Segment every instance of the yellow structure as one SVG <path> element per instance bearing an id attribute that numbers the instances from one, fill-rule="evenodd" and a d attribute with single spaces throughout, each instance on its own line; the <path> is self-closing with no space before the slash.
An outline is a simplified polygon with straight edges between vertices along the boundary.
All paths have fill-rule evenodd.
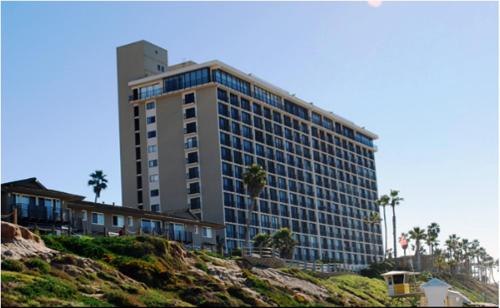
<path id="1" fill-rule="evenodd" d="M 386 273 L 382 274 L 387 285 L 388 289 L 389 295 L 393 297 L 396 296 L 410 296 L 415 294 L 410 293 L 410 277 L 420 273 L 415 272 L 403 271 L 391 271 Z"/>

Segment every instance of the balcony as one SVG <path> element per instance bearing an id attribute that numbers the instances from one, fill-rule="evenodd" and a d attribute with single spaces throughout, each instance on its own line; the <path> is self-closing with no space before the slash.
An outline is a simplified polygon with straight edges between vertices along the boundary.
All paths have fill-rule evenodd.
<path id="1" fill-rule="evenodd" d="M 18 218 L 20 221 L 33 222 L 58 223 L 69 223 L 69 209 L 59 209 L 57 212 L 53 207 L 49 208 L 45 206 L 41 205 L 31 204 L 21 204 L 19 203 L 14 206 L 17 208 Z"/>
<path id="2" fill-rule="evenodd" d="M 192 243 L 193 241 L 192 236 L 192 232 L 184 231 L 179 231 L 169 230 L 168 237 L 171 241 L 172 240 L 184 243 Z"/>
<path id="3" fill-rule="evenodd" d="M 154 89 L 144 90 L 141 93 L 137 92 L 132 95 L 129 96 L 129 101 L 141 100 L 151 98 L 163 94 L 164 92 L 162 88 L 152 88 Z"/>

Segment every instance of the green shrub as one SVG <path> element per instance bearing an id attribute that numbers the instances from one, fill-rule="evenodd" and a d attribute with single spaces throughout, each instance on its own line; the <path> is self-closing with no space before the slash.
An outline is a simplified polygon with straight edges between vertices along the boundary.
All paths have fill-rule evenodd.
<path id="1" fill-rule="evenodd" d="M 237 248 L 231 251 L 231 256 L 236 257 L 240 257 L 242 256 L 242 252 L 241 249 Z"/>
<path id="2" fill-rule="evenodd" d="M 182 300 L 183 300 L 196 305 L 200 305 L 201 303 L 206 301 L 205 297 L 204 296 L 207 292 L 205 289 L 199 286 L 195 286 L 181 290 L 179 294 Z"/>
<path id="3" fill-rule="evenodd" d="M 173 297 L 173 295 L 166 293 L 161 293 L 160 291 L 154 290 L 148 290 L 144 295 L 140 297 L 140 299 L 146 306 L 151 307 L 165 307 L 180 306 L 180 305 L 185 306 L 185 304 L 178 303 L 180 304 L 176 305 L 177 300 Z"/>
<path id="4" fill-rule="evenodd" d="M 46 245 L 50 248 L 62 251 L 71 252 L 76 254 L 82 256 L 95 259 L 99 259 L 103 257 L 108 251 L 99 245 L 98 238 L 85 237 L 67 236 L 47 236 L 43 238 L 46 240 Z"/>
<path id="5" fill-rule="evenodd" d="M 195 267 L 208 273 L 209 270 L 208 269 L 207 265 L 205 263 L 201 262 L 196 262 L 195 265 Z"/>
<path id="6" fill-rule="evenodd" d="M 228 258 L 222 255 L 215 252 L 214 252 L 207 250 L 208 251 L 203 251 L 203 253 L 207 255 L 215 258 L 224 259 L 228 259 Z"/>
<path id="7" fill-rule="evenodd" d="M 59 238 L 61 238 L 59 236 L 47 235 L 43 235 L 42 238 L 46 246 L 52 249 L 62 252 L 69 252 L 64 246 L 61 242 Z"/>
<path id="8" fill-rule="evenodd" d="M 159 272 L 157 268 L 149 262 L 139 259 L 121 259 L 116 265 L 121 272 L 126 275 L 134 279 L 145 283 L 149 286 L 157 286 L 162 281 L 159 281 L 158 276 Z"/>
<path id="9" fill-rule="evenodd" d="M 383 260 L 385 261 L 371 263 L 368 268 L 364 269 L 363 268 L 360 272 L 361 275 L 369 278 L 373 278 L 382 279 L 382 278 L 381 274 L 395 269 L 395 266 L 394 261 L 388 260 Z"/>
<path id="10" fill-rule="evenodd" d="M 50 271 L 51 267 L 48 263 L 43 260 L 39 258 L 32 258 L 25 261 L 26 266 L 30 269 L 35 269 L 41 272 L 42 273 L 47 273 Z"/>
<path id="11" fill-rule="evenodd" d="M 10 271 L 21 272 L 23 271 L 25 267 L 24 267 L 23 263 L 17 260 L 7 259 L 8 260 L 3 260 L 1 264 L 1 269 L 3 270 Z"/>
<path id="12" fill-rule="evenodd" d="M 143 306 L 145 305 L 132 296 L 120 291 L 113 291 L 107 294 L 106 295 L 106 299 L 111 303 L 117 306 L 122 307 L 139 306 Z"/>
<path id="13" fill-rule="evenodd" d="M 73 256 L 75 255 L 63 254 L 65 255 L 59 255 L 53 258 L 51 263 L 66 264 L 73 265 L 77 265 L 78 263 L 77 257 Z"/>
<path id="14" fill-rule="evenodd" d="M 239 287 L 232 286 L 227 289 L 227 292 L 232 296 L 239 299 L 244 302 L 244 303 L 254 307 L 258 306 L 258 302 L 252 294 L 251 294 Z"/>
<path id="15" fill-rule="evenodd" d="M 48 276 L 49 277 L 39 278 L 21 287 L 17 288 L 17 290 L 24 295 L 29 298 L 43 297 L 51 298 L 70 299 L 75 297 L 76 293 L 76 289 L 69 284 L 59 279 Z"/>
<path id="16" fill-rule="evenodd" d="M 108 303 L 97 299 L 92 297 L 82 297 L 81 302 L 87 307 L 112 307 L 112 305 Z"/>
<path id="17" fill-rule="evenodd" d="M 101 271 L 97 273 L 97 277 L 98 277 L 104 280 L 116 283 L 121 283 L 115 277 L 103 271 Z"/>

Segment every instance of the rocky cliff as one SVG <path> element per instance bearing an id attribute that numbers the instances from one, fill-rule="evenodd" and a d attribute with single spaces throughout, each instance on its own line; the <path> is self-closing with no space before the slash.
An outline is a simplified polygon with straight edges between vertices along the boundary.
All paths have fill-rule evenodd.
<path id="1" fill-rule="evenodd" d="M 42 239 L 23 228 L 2 222 L 2 305 L 9 306 L 318 306 L 405 306 L 417 304 L 408 299 L 395 300 L 388 296 L 383 281 L 354 275 L 341 275 L 328 278 L 319 278 L 312 273 L 284 268 L 276 269 L 253 267 L 243 260 L 226 258 L 205 252 L 193 252 L 185 250 L 180 244 L 155 237 L 144 236 L 108 237 L 87 237 L 47 236 Z"/>

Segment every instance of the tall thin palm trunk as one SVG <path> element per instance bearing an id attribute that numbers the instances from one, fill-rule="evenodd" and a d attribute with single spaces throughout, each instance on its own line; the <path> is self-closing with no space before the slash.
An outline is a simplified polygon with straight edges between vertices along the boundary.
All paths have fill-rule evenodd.
<path id="1" fill-rule="evenodd" d="M 387 255 L 388 243 L 387 225 L 386 214 L 386 208 L 384 205 L 383 209 L 384 221 L 384 233 L 385 237 L 384 246 L 384 257 L 385 259 Z"/>
<path id="2" fill-rule="evenodd" d="M 255 208 L 256 208 L 257 200 L 256 198 L 252 198 L 251 201 L 251 205 L 248 210 L 247 212 L 246 227 L 245 248 L 248 255 L 250 252 L 250 229 L 251 219 L 251 215 Z"/>
<path id="3" fill-rule="evenodd" d="M 420 248 L 420 242 L 418 239 L 416 242 L 416 267 L 417 271 L 420 271 L 421 269 L 421 265 Z"/>
<path id="4" fill-rule="evenodd" d="M 393 243 L 394 247 L 393 248 L 394 254 L 394 258 L 397 258 L 397 252 L 396 229 L 396 219 L 395 210 L 395 206 L 392 206 L 393 216 Z"/>

